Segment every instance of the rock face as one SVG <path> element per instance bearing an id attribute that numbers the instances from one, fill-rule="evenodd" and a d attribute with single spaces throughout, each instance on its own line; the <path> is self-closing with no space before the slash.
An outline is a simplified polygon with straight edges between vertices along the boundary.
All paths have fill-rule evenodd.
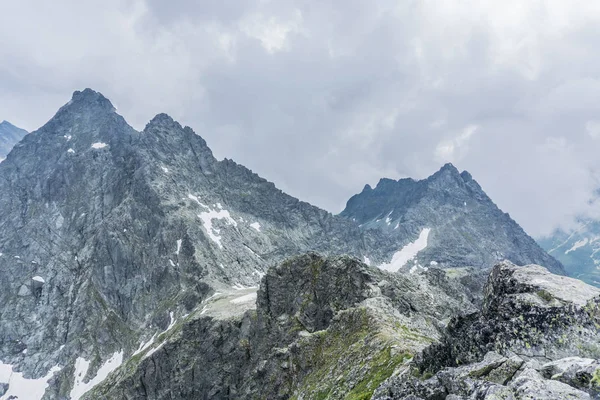
<path id="1" fill-rule="evenodd" d="M 600 372 L 598 361 L 600 357 L 600 290 L 571 278 L 553 275 L 540 266 L 517 267 L 509 263 L 501 263 L 492 270 L 486 288 L 483 308 L 478 312 L 453 318 L 441 341 L 429 347 L 417 357 L 412 377 L 407 374 L 392 378 L 379 388 L 374 399 L 436 399 L 451 396 L 458 398 L 505 399 L 583 399 L 598 398 L 600 387 Z"/>
<path id="2" fill-rule="evenodd" d="M 383 178 L 374 189 L 367 185 L 361 193 L 351 197 L 341 215 L 361 225 L 362 229 L 383 231 L 393 237 L 409 237 L 416 243 L 424 239 L 426 247 L 414 249 L 419 252 L 412 260 L 401 260 L 402 268 L 408 270 L 416 266 L 429 266 L 432 262 L 442 267 L 463 267 L 490 268 L 499 261 L 506 259 L 520 265 L 531 263 L 543 265 L 554 273 L 565 274 L 563 266 L 538 246 L 509 215 L 502 212 L 492 201 L 467 171 L 460 173 L 452 164 L 448 164 L 425 180 L 402 179 L 398 181 Z"/>
<path id="3" fill-rule="evenodd" d="M 445 219 L 426 220 L 430 225 L 402 224 L 399 229 L 368 229 L 349 218 L 335 216 L 283 193 L 272 184 L 231 160 L 216 160 L 203 138 L 161 113 L 138 133 L 117 113 L 109 100 L 89 88 L 78 93 L 41 129 L 26 135 L 0 166 L 0 393 L 31 399 L 77 399 L 108 378 L 115 390 L 102 386 L 102 393 L 115 398 L 238 398 L 253 394 L 283 397 L 314 393 L 340 399 L 346 392 L 370 393 L 410 356 L 443 338 L 443 329 L 452 316 L 474 311 L 482 302 L 482 263 L 460 264 L 468 258 L 466 246 L 451 254 L 451 242 L 437 242 L 441 236 L 433 222 L 445 223 Z M 357 259 L 379 264 L 394 261 L 393 255 L 415 239 L 413 234 L 425 226 L 431 230 L 431 246 L 422 251 L 452 270 L 423 269 L 409 277 L 365 267 Z M 511 230 L 492 218 L 499 236 L 487 227 L 468 225 L 481 247 L 515 234 L 513 250 L 521 249 L 523 264 L 547 257 L 536 248 L 524 248 L 520 230 Z M 445 166 L 434 181 L 439 189 L 421 197 L 418 204 L 440 204 L 439 191 L 452 204 L 456 176 Z M 332 258 L 299 255 L 314 250 Z M 481 258 L 482 247 L 470 249 Z M 547 266 L 558 268 L 550 257 Z M 450 218 L 451 207 L 441 215 Z M 450 256 L 440 258 L 444 248 Z M 257 295 L 258 308 L 252 312 Z"/>
<path id="4" fill-rule="evenodd" d="M 2 121 L 0 124 L 0 162 L 3 161 L 11 150 L 28 132 L 13 125 L 7 121 Z"/>
<path id="5" fill-rule="evenodd" d="M 390 274 L 367 266 L 350 256 L 325 258 L 313 253 L 290 259 L 268 271 L 261 283 L 256 300 L 256 309 L 234 317 L 222 318 L 225 299 L 217 296 L 203 304 L 175 329 L 163 347 L 152 354 L 140 353 L 141 360 L 134 358 L 86 397 L 114 399 L 227 398 L 309 399 L 316 398 L 369 398 L 373 391 L 399 367 L 408 363 L 415 354 L 440 338 L 444 319 L 462 310 L 474 309 L 467 301 L 453 298 L 452 293 L 461 286 L 446 279 L 445 285 L 436 285 L 425 275 L 407 277 Z M 228 300 L 229 306 L 237 299 Z"/>
<path id="6" fill-rule="evenodd" d="M 582 219 L 578 228 L 568 232 L 562 230 L 558 230 L 546 237 L 538 238 L 538 243 L 550 254 L 561 262 L 569 275 L 582 280 L 589 284 L 600 287 L 600 221 L 586 219 Z"/>
<path id="7" fill-rule="evenodd" d="M 528 266 L 521 269 L 507 263 L 495 267 L 486 286 L 485 307 L 477 312 L 468 301 L 454 299 L 453 292 L 463 288 L 455 281 L 427 275 L 397 275 L 369 267 L 350 257 L 325 257 L 309 254 L 290 259 L 268 271 L 258 290 L 256 308 L 237 315 L 223 313 L 228 304 L 250 300 L 216 296 L 203 304 L 170 332 L 157 349 L 149 346 L 84 398 L 130 399 L 210 398 L 329 399 L 586 399 L 597 398 L 600 388 L 599 329 L 591 324 L 600 322 L 600 291 L 569 278 L 552 275 L 539 266 Z M 577 295 L 569 296 L 563 286 L 576 285 Z M 458 315 L 447 328 L 443 321 L 450 315 Z M 571 342 L 555 339 L 567 334 Z"/>

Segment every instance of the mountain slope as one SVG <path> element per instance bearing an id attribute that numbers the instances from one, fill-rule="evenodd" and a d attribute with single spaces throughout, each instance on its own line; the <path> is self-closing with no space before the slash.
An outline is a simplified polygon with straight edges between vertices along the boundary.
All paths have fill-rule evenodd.
<path id="1" fill-rule="evenodd" d="M 393 270 L 414 268 L 420 266 L 438 265 L 442 267 L 472 266 L 478 268 L 489 268 L 499 261 L 506 259 L 518 264 L 539 263 L 555 273 L 564 274 L 563 266 L 537 245 L 509 215 L 502 212 L 492 201 L 467 171 L 460 173 L 453 165 L 449 164 L 425 180 L 402 179 L 398 181 L 383 178 L 373 190 L 368 184 L 361 193 L 352 197 L 340 215 L 359 224 L 363 230 L 384 232 L 391 237 L 403 238 L 408 236 L 413 238 L 412 244 L 395 255 L 395 260 L 383 267 Z"/>
<path id="2" fill-rule="evenodd" d="M 578 228 L 567 233 L 561 230 L 555 231 L 552 235 L 538 239 L 538 243 L 554 257 L 561 261 L 569 275 L 585 281 L 586 283 L 600 287 L 600 222 L 588 219 L 586 220 L 581 220 Z"/>
<path id="3" fill-rule="evenodd" d="M 8 154 L 11 150 L 28 132 L 13 125 L 7 121 L 2 121 L 0 124 L 0 162 L 5 159 Z"/>

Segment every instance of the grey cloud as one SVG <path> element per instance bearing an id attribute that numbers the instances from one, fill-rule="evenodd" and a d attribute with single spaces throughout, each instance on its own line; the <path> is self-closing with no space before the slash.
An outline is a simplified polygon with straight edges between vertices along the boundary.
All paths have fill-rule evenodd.
<path id="1" fill-rule="evenodd" d="M 234 159 L 276 183 L 282 189 L 334 212 L 340 211 L 348 197 L 382 177 L 426 177 L 447 160 L 471 172 L 493 199 L 534 235 L 546 233 L 559 225 L 568 225 L 577 213 L 594 211 L 586 203 L 597 184 L 599 139 L 588 133 L 600 119 L 598 111 L 600 58 L 596 53 L 600 9 L 589 2 L 555 2 L 544 7 L 522 6 L 507 14 L 505 1 L 431 3 L 426 1 L 279 1 L 215 2 L 139 0 L 109 0 L 97 5 L 71 0 L 42 12 L 44 2 L 15 3 L 0 18 L 0 107 L 3 118 L 30 130 L 42 125 L 76 88 L 91 87 L 104 93 L 138 130 L 156 113 L 166 112 L 204 137 L 218 156 Z M 478 126 L 473 135 L 460 139 L 469 126 Z M 439 151 L 448 144 L 455 146 L 452 151 Z"/>

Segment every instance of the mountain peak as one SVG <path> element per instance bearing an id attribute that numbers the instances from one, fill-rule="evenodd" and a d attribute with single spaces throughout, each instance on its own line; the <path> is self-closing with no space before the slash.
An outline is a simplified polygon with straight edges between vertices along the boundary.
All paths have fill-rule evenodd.
<path id="1" fill-rule="evenodd" d="M 172 128 L 179 129 L 183 129 L 181 125 L 176 121 L 172 117 L 165 113 L 159 113 L 148 122 L 145 129 L 146 130 L 149 128 L 155 127 Z"/>
<path id="2" fill-rule="evenodd" d="M 85 109 L 96 111 L 102 110 L 103 111 L 113 112 L 117 110 L 110 101 L 102 94 L 89 88 L 87 88 L 82 91 L 75 91 L 72 96 L 71 100 L 62 109 L 87 110 Z"/>

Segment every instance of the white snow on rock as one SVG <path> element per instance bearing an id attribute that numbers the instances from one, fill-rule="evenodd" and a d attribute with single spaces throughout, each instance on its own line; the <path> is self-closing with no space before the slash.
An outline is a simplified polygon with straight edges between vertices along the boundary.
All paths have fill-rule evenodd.
<path id="1" fill-rule="evenodd" d="M 398 229 L 399 227 L 399 221 L 394 228 L 394 230 Z"/>
<path id="2" fill-rule="evenodd" d="M 371 265 L 370 260 L 366 255 L 365 257 L 364 255 L 363 260 L 365 264 L 370 266 Z"/>
<path id="3" fill-rule="evenodd" d="M 40 276 L 35 276 L 31 279 L 38 282 L 45 283 L 45 280 Z"/>
<path id="4" fill-rule="evenodd" d="M 256 300 L 257 296 L 257 292 L 255 292 L 242 296 L 241 296 L 231 300 L 230 303 L 235 304 L 241 304 L 251 302 Z"/>
<path id="5" fill-rule="evenodd" d="M 170 312 L 170 323 L 169 325 L 164 331 L 157 335 L 155 334 L 151 339 L 150 344 L 146 345 L 146 348 L 155 341 L 155 337 L 165 334 L 175 326 L 176 320 L 173 312 Z M 145 358 L 144 359 L 149 357 L 157 351 L 163 346 L 165 342 L 164 341 L 157 346 L 158 347 L 153 348 L 146 353 L 143 358 Z M 144 350 L 139 350 L 142 351 Z"/>
<path id="6" fill-rule="evenodd" d="M 233 289 L 238 290 L 257 289 L 257 287 L 251 286 L 253 287 L 249 287 L 239 284 L 240 283 L 236 283 L 236 284 L 232 286 Z"/>
<path id="7" fill-rule="evenodd" d="M 262 231 L 261 230 L 261 226 L 260 223 L 256 222 L 255 222 L 251 224 L 250 223 L 250 227 L 251 227 L 257 231 L 258 232 Z"/>
<path id="8" fill-rule="evenodd" d="M 585 246 L 588 242 L 588 238 L 584 238 L 584 239 L 578 241 L 574 243 L 574 244 L 570 249 L 565 252 L 565 254 L 567 254 L 578 249 L 579 248 Z"/>
<path id="9" fill-rule="evenodd" d="M 100 142 L 96 142 L 91 145 L 92 148 L 96 149 L 100 149 L 104 148 L 108 146 L 106 143 Z"/>
<path id="10" fill-rule="evenodd" d="M 413 242 L 406 245 L 399 251 L 394 254 L 390 263 L 385 263 L 378 266 L 380 269 L 392 272 L 397 272 L 401 268 L 409 261 L 413 259 L 420 251 L 424 250 L 427 246 L 429 233 L 432 230 L 428 228 L 424 228 L 417 239 Z"/>
<path id="11" fill-rule="evenodd" d="M 174 267 L 176 266 L 174 262 L 170 259 L 169 260 L 170 264 L 173 268 Z"/>
<path id="12" fill-rule="evenodd" d="M 161 166 L 161 168 L 164 173 L 168 173 L 169 172 L 168 168 L 167 168 L 163 166 Z"/>
<path id="13" fill-rule="evenodd" d="M 190 194 L 188 194 L 188 198 L 196 202 L 201 206 L 205 208 L 209 208 L 208 206 L 200 202 L 197 196 Z"/>
<path id="14" fill-rule="evenodd" d="M 71 140 L 72 136 L 70 135 L 64 135 L 64 137 L 67 141 Z"/>
<path id="15" fill-rule="evenodd" d="M 0 362 L 0 383 L 8 383 L 8 389 L 0 399 L 1 400 L 11 399 L 28 400 L 40 400 L 43 396 L 48 386 L 48 382 L 56 372 L 60 371 L 61 369 L 58 365 L 51 368 L 45 376 L 37 379 L 29 379 L 24 377 L 22 372 L 14 372 L 12 365 Z"/>
<path id="16" fill-rule="evenodd" d="M 75 153 L 75 151 L 71 148 L 70 148 L 66 151 L 69 153 Z"/>
<path id="17" fill-rule="evenodd" d="M 218 248 L 223 248 L 221 241 L 221 236 L 219 236 L 220 230 L 213 227 L 211 222 L 215 219 L 223 219 L 230 225 L 237 226 L 237 222 L 233 219 L 228 211 L 223 209 L 219 210 L 213 210 L 209 208 L 208 211 L 198 214 L 198 217 L 202 220 L 204 228 L 206 231 L 210 239 L 214 241 L 220 247 Z"/>
<path id="18" fill-rule="evenodd" d="M 98 370 L 95 376 L 86 383 L 83 381 L 89 368 L 90 362 L 81 357 L 77 358 L 75 365 L 74 380 L 73 387 L 70 393 L 71 400 L 77 400 L 84 394 L 103 381 L 110 373 L 118 368 L 123 363 L 123 352 L 122 350 L 113 354 L 110 359 L 105 362 Z"/>
<path id="19" fill-rule="evenodd" d="M 177 239 L 177 245 L 176 254 L 179 255 L 181 249 L 182 241 L 180 238 L 178 241 Z"/>

